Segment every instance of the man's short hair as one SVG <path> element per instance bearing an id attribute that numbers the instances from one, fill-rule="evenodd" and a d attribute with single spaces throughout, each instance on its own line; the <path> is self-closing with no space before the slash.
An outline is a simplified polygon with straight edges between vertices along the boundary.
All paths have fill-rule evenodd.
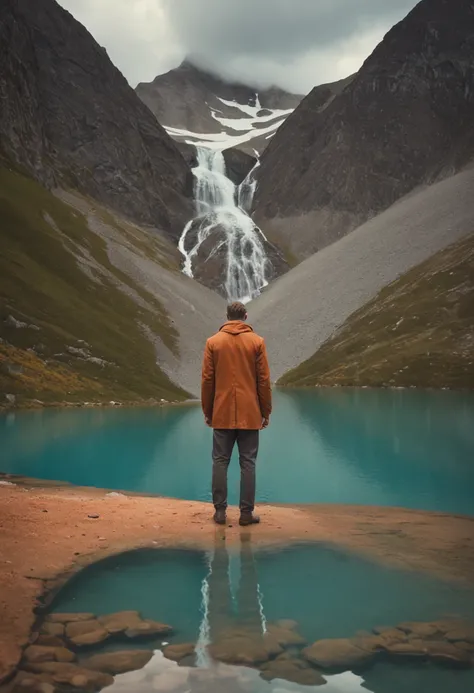
<path id="1" fill-rule="evenodd" d="M 233 302 L 232 304 L 228 305 L 227 310 L 227 318 L 230 320 L 245 320 L 247 314 L 247 310 L 244 304 L 240 302 Z"/>

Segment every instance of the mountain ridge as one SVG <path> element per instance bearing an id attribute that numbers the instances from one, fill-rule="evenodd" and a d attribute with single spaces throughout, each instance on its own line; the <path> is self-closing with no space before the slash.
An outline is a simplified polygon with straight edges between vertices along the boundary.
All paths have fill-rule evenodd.
<path id="1" fill-rule="evenodd" d="M 2 0 L 2 21 L 0 25 L 0 69 L 3 78 L 0 82 L 0 150 L 3 160 L 18 167 L 49 188 L 60 186 L 74 188 L 125 214 L 136 221 L 163 228 L 176 237 L 191 211 L 192 184 L 190 171 L 175 143 L 138 98 L 121 73 L 110 61 L 106 52 L 77 20 L 54 0 L 32 3 L 27 0 Z"/>
<path id="2" fill-rule="evenodd" d="M 454 5 L 446 0 L 422 0 L 404 19 L 390 30 L 348 85 L 321 107 L 321 88 L 315 88 L 289 117 L 271 140 L 262 157 L 253 209 L 257 223 L 282 242 L 286 241 L 301 260 L 333 242 L 377 214 L 420 185 L 428 184 L 459 171 L 474 158 L 474 132 L 471 125 L 474 119 L 474 8 L 468 0 L 462 0 Z"/>

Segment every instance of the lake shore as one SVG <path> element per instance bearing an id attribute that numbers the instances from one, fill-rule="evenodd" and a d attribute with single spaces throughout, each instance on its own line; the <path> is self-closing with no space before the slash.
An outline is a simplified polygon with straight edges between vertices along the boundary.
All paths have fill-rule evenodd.
<path id="1" fill-rule="evenodd" d="M 212 548 L 217 532 L 224 533 L 229 548 L 238 544 L 242 530 L 238 525 L 238 509 L 229 508 L 227 528 L 217 528 L 212 521 L 212 507 L 205 503 L 121 493 L 92 488 L 46 485 L 41 481 L 12 479 L 13 483 L 0 485 L 0 524 L 2 535 L 2 555 L 0 561 L 0 682 L 10 675 L 18 663 L 35 621 L 35 610 L 47 601 L 78 570 L 106 556 L 142 547 Z M 474 584 L 474 518 L 394 508 L 326 505 L 310 506 L 276 506 L 264 505 L 259 508 L 263 524 L 250 530 L 255 548 L 277 546 L 306 542 L 322 542 L 361 554 L 394 567 L 425 571 L 444 579 Z"/>

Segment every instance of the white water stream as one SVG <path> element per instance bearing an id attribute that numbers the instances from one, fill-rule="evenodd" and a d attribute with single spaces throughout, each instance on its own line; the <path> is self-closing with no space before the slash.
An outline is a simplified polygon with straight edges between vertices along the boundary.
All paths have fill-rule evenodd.
<path id="1" fill-rule="evenodd" d="M 269 264 L 264 247 L 265 236 L 248 215 L 256 185 L 256 181 L 253 174 L 258 163 L 238 188 L 233 183 L 226 175 L 223 151 L 197 146 L 198 166 L 192 169 L 195 178 L 194 189 L 197 216 L 186 225 L 179 241 L 179 249 L 184 257 L 183 272 L 193 278 L 193 267 L 203 244 L 213 233 L 217 238 L 207 256 L 199 258 L 201 262 L 209 259 L 224 247 L 226 251 L 226 267 L 225 288 L 226 296 L 229 301 L 241 300 L 246 303 L 258 295 L 263 287 L 267 286 L 266 273 Z"/>

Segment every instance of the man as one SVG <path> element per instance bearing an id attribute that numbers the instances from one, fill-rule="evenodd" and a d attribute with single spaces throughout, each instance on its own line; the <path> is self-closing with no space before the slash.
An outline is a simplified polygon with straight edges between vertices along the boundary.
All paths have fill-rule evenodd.
<path id="1" fill-rule="evenodd" d="M 259 517 L 254 514 L 255 492 L 255 467 L 259 442 L 259 431 L 268 427 L 272 406 L 270 375 L 265 344 L 263 339 L 255 334 L 250 326 L 246 324 L 247 312 L 244 304 L 237 302 L 228 306 L 227 313 L 228 320 L 213 337 L 207 340 L 203 361 L 201 401 L 206 424 L 214 429 L 213 440 L 213 458 L 212 491 L 215 510 L 214 521 L 218 524 L 226 524 L 227 492 L 227 471 L 234 446 L 237 441 L 241 473 L 240 498 L 240 525 L 245 526 L 259 523 Z"/>

